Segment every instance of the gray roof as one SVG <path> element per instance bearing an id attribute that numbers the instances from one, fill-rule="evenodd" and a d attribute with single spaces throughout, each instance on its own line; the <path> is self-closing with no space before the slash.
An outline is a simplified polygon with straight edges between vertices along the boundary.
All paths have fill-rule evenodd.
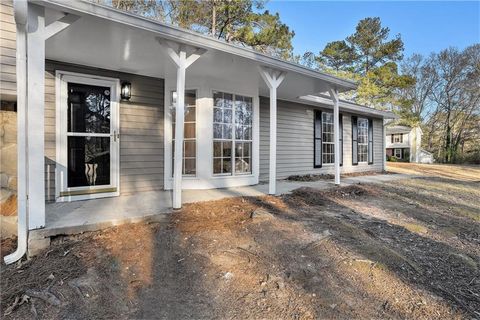
<path id="1" fill-rule="evenodd" d="M 409 132 L 413 129 L 412 128 L 408 126 L 404 126 L 397 125 L 393 126 L 390 126 L 386 127 L 386 133 L 389 134 L 406 133 L 411 133 Z"/>

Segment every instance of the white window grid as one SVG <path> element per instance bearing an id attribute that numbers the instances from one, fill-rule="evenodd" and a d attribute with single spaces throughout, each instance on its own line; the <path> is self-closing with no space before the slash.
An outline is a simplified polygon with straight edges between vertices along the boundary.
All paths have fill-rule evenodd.
<path id="1" fill-rule="evenodd" d="M 253 118 L 253 98 L 222 92 L 214 91 L 213 134 L 214 152 L 213 157 L 214 165 L 214 175 L 232 175 L 251 174 L 252 170 L 252 140 Z M 221 141 L 220 154 L 215 155 L 215 144 L 219 145 Z M 220 162 L 220 172 L 215 172 L 215 166 L 216 160 Z M 231 154 L 224 155 L 226 147 L 231 146 Z M 244 121 L 247 113 L 246 124 Z M 225 165 L 229 169 L 225 171 Z"/>
<path id="2" fill-rule="evenodd" d="M 362 118 L 358 118 L 357 125 L 358 139 L 357 137 L 358 149 L 358 162 L 368 162 L 368 119 Z"/>
<path id="3" fill-rule="evenodd" d="M 334 126 L 333 113 L 322 112 L 322 164 L 330 164 L 334 163 L 335 158 L 334 154 L 335 150 L 334 145 Z"/>
<path id="4" fill-rule="evenodd" d="M 400 149 L 394 149 L 394 156 L 399 159 L 403 158 L 402 157 L 402 150 Z"/>
<path id="5" fill-rule="evenodd" d="M 192 92 L 195 96 L 194 100 L 195 104 L 187 104 L 187 99 L 185 99 L 185 105 L 184 126 L 189 124 L 193 124 L 195 128 L 193 138 L 184 138 L 183 147 L 182 176 L 196 176 L 196 114 L 195 115 L 194 120 L 187 120 L 187 117 L 190 112 L 196 113 L 196 97 L 197 97 L 196 90 L 185 90 L 186 94 L 191 94 Z M 173 90 L 171 93 L 171 99 L 172 107 L 171 111 L 172 133 L 172 177 L 175 157 L 175 138 L 176 110 L 176 100 L 174 97 L 176 93 Z M 195 147 L 194 154 L 193 156 L 186 156 L 186 145 L 194 143 Z M 190 173 L 186 173 L 186 165 L 187 161 L 194 161 L 193 169 Z"/>

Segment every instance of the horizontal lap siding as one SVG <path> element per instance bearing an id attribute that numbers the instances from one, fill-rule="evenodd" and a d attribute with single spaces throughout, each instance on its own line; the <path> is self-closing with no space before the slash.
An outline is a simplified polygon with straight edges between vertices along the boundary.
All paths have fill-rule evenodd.
<path id="1" fill-rule="evenodd" d="M 314 107 L 307 105 L 278 100 L 277 105 L 277 179 L 284 179 L 291 175 L 334 173 L 333 165 L 325 165 L 321 168 L 313 168 L 313 159 L 314 154 L 313 145 L 313 135 Z M 383 170 L 383 140 L 382 129 L 383 123 L 381 119 L 374 119 L 373 123 L 374 129 L 374 164 L 370 165 L 366 164 L 352 165 L 351 148 L 351 114 L 343 114 L 343 125 L 344 135 L 342 172 L 379 171 Z M 268 181 L 269 159 L 269 99 L 261 97 L 260 102 L 260 181 Z"/>
<path id="2" fill-rule="evenodd" d="M 0 87 L 1 99 L 8 100 L 15 100 L 16 94 L 16 29 L 13 14 L 13 4 L 12 0 L 2 0 L 0 3 Z"/>
<path id="3" fill-rule="evenodd" d="M 55 174 L 54 176 L 56 146 L 55 139 L 55 74 L 56 70 L 75 72 L 115 78 L 132 83 L 132 97 L 128 102 L 122 101 L 120 105 L 120 189 L 122 193 L 132 193 L 142 191 L 161 190 L 164 186 L 163 174 L 164 170 L 164 131 L 163 127 L 164 109 L 164 79 L 159 79 L 124 73 L 56 62 L 47 61 L 46 67 L 45 100 L 45 132 L 46 172 L 50 169 L 50 175 L 46 176 L 46 194 L 47 200 L 54 200 L 55 192 Z"/>

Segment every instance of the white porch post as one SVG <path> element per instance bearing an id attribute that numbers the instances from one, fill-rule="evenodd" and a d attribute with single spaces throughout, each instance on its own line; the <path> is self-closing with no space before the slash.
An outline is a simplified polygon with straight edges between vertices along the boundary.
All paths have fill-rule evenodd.
<path id="1" fill-rule="evenodd" d="M 45 227 L 45 209 L 44 142 L 44 98 L 45 86 L 44 82 L 45 74 L 45 31 L 44 8 L 39 6 L 28 4 L 28 11 L 27 54 L 27 108 L 26 112 L 27 124 L 27 189 L 27 208 L 30 230 Z"/>
<path id="2" fill-rule="evenodd" d="M 184 104 L 185 86 L 185 81 L 186 69 L 202 55 L 207 50 L 198 48 L 191 54 L 187 58 L 187 50 L 185 45 L 178 45 L 178 50 L 174 50 L 175 44 L 165 40 L 157 38 L 159 42 L 165 49 L 167 53 L 177 67 L 177 81 L 176 90 L 177 96 L 176 100 L 175 135 L 174 154 L 173 177 L 173 197 L 172 202 L 174 210 L 182 207 L 182 197 L 181 199 L 182 185 L 183 144 L 184 136 L 184 112 L 185 108 Z"/>
<path id="3" fill-rule="evenodd" d="M 339 127 L 339 102 L 338 93 L 337 89 L 332 89 L 332 87 L 329 91 L 330 96 L 333 101 L 334 107 L 334 160 L 335 182 L 336 185 L 340 185 L 340 151 L 341 153 L 340 146 L 340 134 Z"/>
<path id="4" fill-rule="evenodd" d="M 184 50 L 179 52 L 180 63 L 177 67 L 177 83 L 176 90 L 177 94 L 176 105 L 176 118 L 174 155 L 173 182 L 173 208 L 177 209 L 181 207 L 181 193 L 182 185 L 181 187 L 182 178 L 183 150 L 184 128 L 184 105 L 185 83 L 185 75 L 186 71 L 185 64 L 185 60 L 186 54 Z"/>
<path id="5" fill-rule="evenodd" d="M 277 89 L 284 79 L 286 74 L 285 72 L 277 71 L 266 68 L 261 67 L 259 71 L 263 79 L 269 88 L 270 102 L 270 137 L 269 160 L 269 194 L 274 195 L 276 194 L 276 155 L 277 133 Z"/>
<path id="6" fill-rule="evenodd" d="M 56 34 L 64 29 L 80 17 L 68 14 L 63 16 L 58 20 L 46 26 L 45 23 L 45 8 L 29 3 L 28 8 L 27 37 L 27 95 L 26 120 L 27 152 L 26 158 L 27 168 L 26 172 L 27 186 L 27 207 L 29 226 L 29 230 L 41 228 L 45 226 L 45 191 L 44 142 L 45 138 L 44 125 L 45 64 L 45 41 L 50 37 Z"/>

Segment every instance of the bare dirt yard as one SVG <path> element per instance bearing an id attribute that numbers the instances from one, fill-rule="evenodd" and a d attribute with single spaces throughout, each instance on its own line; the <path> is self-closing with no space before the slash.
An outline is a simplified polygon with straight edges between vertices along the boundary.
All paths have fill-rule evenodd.
<path id="1" fill-rule="evenodd" d="M 323 191 L 304 188 L 282 197 L 236 198 L 188 205 L 168 218 L 168 223 L 133 224 L 73 237 L 56 239 L 49 250 L 33 259 L 13 266 L 1 266 L 1 314 L 5 320 L 30 318 L 49 319 L 139 318 L 143 319 L 258 318 L 274 319 L 297 318 L 305 319 L 320 318 L 413 318 L 417 319 L 480 318 L 480 167 L 390 164 L 391 171 L 415 174 L 412 178 L 381 184 L 362 184 Z M 2 244 L 2 255 L 13 249 L 11 241 Z"/>

